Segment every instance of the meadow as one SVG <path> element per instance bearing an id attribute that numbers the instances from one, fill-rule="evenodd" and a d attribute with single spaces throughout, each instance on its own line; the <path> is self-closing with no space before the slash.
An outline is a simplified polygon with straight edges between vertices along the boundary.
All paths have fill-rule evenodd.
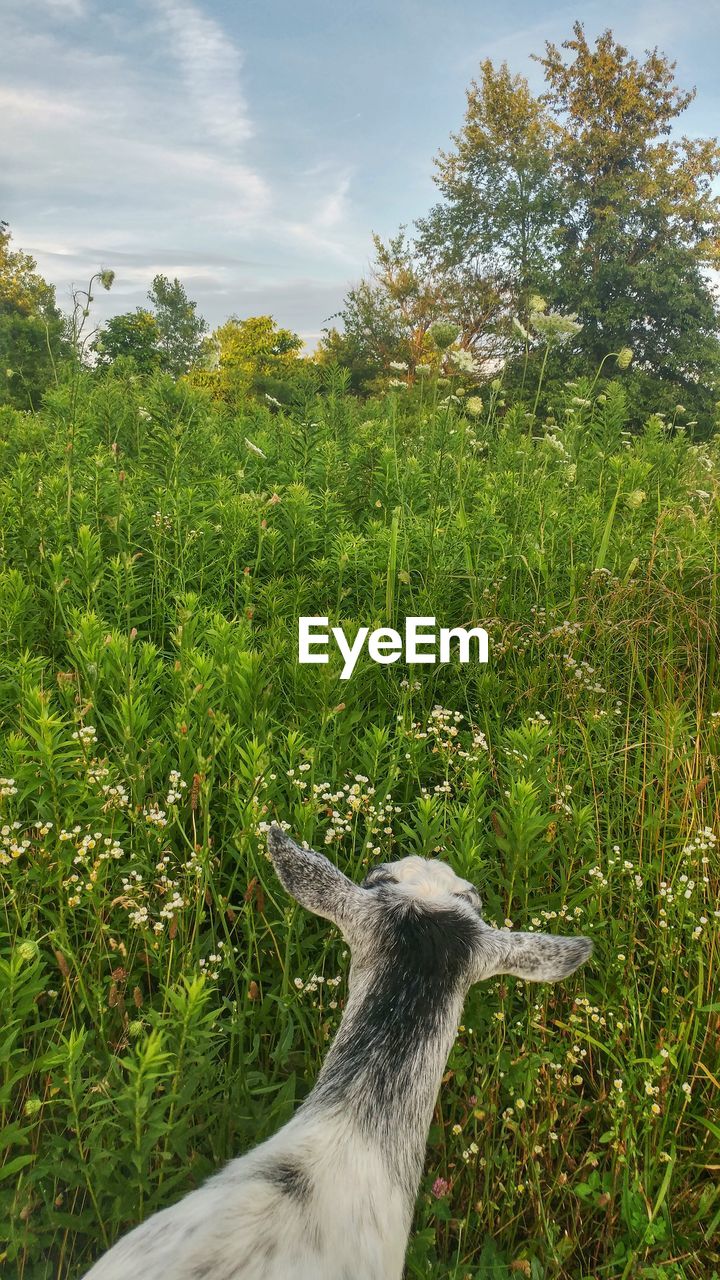
<path id="1" fill-rule="evenodd" d="M 289 902 L 265 854 L 265 830 L 275 819 L 359 878 L 376 862 L 410 853 L 442 856 L 479 887 L 490 922 L 594 936 L 594 959 L 557 987 L 500 980 L 472 989 L 436 1109 L 406 1275 L 464 1280 L 709 1280 L 720 1275 L 720 1006 L 717 987 L 720 698 L 717 684 L 720 452 L 716 441 L 696 442 L 681 410 L 630 430 L 620 381 L 578 381 L 554 393 L 546 420 L 507 400 L 498 382 L 466 401 L 455 383 L 395 387 L 372 401 L 350 396 L 344 376 L 330 367 L 322 393 L 289 412 L 268 401 L 226 410 L 180 380 L 80 373 L 49 393 L 39 414 L 0 409 L 0 1105 L 0 1254 L 4 1275 L 29 1280 L 78 1277 L 118 1234 L 196 1185 L 223 1161 L 276 1130 L 310 1089 L 342 1011 L 349 958 L 338 933 Z M 337 652 L 326 667 L 297 664 L 297 617 L 325 614 L 348 634 L 434 614 L 440 626 L 484 625 L 491 639 L 488 665 L 378 666 L 364 653 L 345 682 Z"/>

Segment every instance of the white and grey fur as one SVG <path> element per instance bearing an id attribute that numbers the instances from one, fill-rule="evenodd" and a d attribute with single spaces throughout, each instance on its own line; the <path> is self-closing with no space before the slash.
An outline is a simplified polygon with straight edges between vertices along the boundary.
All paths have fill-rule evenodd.
<path id="1" fill-rule="evenodd" d="M 534 981 L 555 981 L 570 975 L 592 952 L 591 940 L 496 930 L 482 921 L 478 891 L 441 861 L 412 857 L 374 867 L 361 886 L 352 882 L 321 854 L 297 846 L 276 826 L 269 833 L 269 851 L 283 887 L 304 907 L 336 923 L 350 946 L 351 965 L 347 1006 L 314 1088 L 291 1120 L 277 1134 L 225 1168 L 170 1208 L 158 1212 L 117 1242 L 90 1270 L 86 1280 L 289 1280 L 401 1280 L 415 1200 L 423 1168 L 427 1135 L 440 1083 L 470 984 L 503 973 Z"/>

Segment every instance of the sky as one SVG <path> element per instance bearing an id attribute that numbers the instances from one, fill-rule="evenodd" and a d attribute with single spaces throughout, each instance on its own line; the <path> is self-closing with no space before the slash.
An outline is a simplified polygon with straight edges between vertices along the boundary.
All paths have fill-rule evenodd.
<path id="1" fill-rule="evenodd" d="M 212 328 L 228 317 L 265 314 L 301 334 L 310 350 L 341 306 L 348 289 L 368 273 L 373 256 L 372 231 L 385 238 L 426 213 L 439 195 L 432 181 L 433 159 L 462 125 L 466 90 L 484 58 L 506 62 L 540 92 L 543 72 L 529 56 L 569 37 L 578 18 L 592 40 L 607 26 L 635 55 L 656 46 L 676 61 L 680 87 L 697 87 L 697 97 L 681 119 L 681 131 L 693 137 L 720 134 L 720 6 L 713 0 L 561 4 L 473 0 L 180 0 L 3 0 L 0 57 L 0 217 L 9 223 L 15 246 L 33 254 L 44 277 L 56 286 L 58 304 L 68 311 L 72 286 L 83 286 L 100 267 L 116 270 L 112 292 L 96 291 L 96 319 L 144 305 L 155 273 L 179 278 Z"/>

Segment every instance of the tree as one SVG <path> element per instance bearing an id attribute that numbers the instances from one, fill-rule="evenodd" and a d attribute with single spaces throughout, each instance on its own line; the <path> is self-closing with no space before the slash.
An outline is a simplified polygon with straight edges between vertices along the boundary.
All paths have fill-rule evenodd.
<path id="1" fill-rule="evenodd" d="M 265 315 L 242 320 L 233 315 L 203 343 L 202 363 L 191 372 L 190 379 L 194 384 L 208 387 L 217 398 L 235 406 L 250 394 L 274 394 L 280 384 L 286 384 L 301 376 L 307 361 L 298 360 L 297 356 L 303 345 L 302 339 L 292 331 L 277 327 L 272 317 Z"/>
<path id="2" fill-rule="evenodd" d="M 471 84 L 463 130 L 452 137 L 457 149 L 437 156 L 435 181 L 444 197 L 417 226 L 417 238 L 408 241 L 404 228 L 385 245 L 374 235 L 376 257 L 370 281 L 363 281 L 348 293 L 340 315 L 345 333 L 331 330 L 321 347 L 321 358 L 331 356 L 349 364 L 355 383 L 374 390 L 391 361 L 405 361 L 410 368 L 429 357 L 428 329 L 437 319 L 448 318 L 460 326 L 460 342 L 489 373 L 508 349 L 507 336 L 513 316 L 527 316 L 531 297 L 545 285 L 553 258 L 552 217 L 560 199 L 551 164 L 552 123 L 545 107 L 533 97 L 525 78 L 511 75 L 505 64 L 497 71 L 487 59 L 482 65 L 480 80 Z"/>
<path id="3" fill-rule="evenodd" d="M 372 388 L 386 364 L 379 359 L 376 345 L 370 338 L 365 324 L 357 326 L 360 332 L 354 332 L 355 325 L 352 316 L 358 304 L 357 291 L 370 288 L 362 281 L 355 289 L 351 289 L 346 298 L 343 310 L 337 315 L 343 319 L 343 331 L 334 325 L 324 331 L 315 353 L 315 362 L 322 369 L 332 366 L 338 366 L 349 374 L 348 388 L 356 392 L 365 392 Z M 377 317 L 373 316 L 374 299 L 370 298 L 368 314 L 370 323 L 373 327 Z M 378 299 L 378 316 L 382 308 L 382 299 Z M 394 351 L 397 344 L 391 344 Z"/>
<path id="4" fill-rule="evenodd" d="M 434 179 L 444 198 L 418 223 L 418 251 L 459 283 L 487 281 L 499 304 L 503 297 L 518 317 L 527 318 L 530 296 L 543 292 L 551 275 L 556 253 L 553 237 L 554 222 L 561 202 L 561 192 L 553 167 L 553 125 L 547 106 L 531 94 L 526 78 L 511 74 L 505 62 L 498 70 L 488 59 L 481 64 L 480 80 L 471 82 L 463 128 L 451 137 L 456 149 L 438 154 Z"/>
<path id="5" fill-rule="evenodd" d="M 488 371 L 505 358 L 508 380 L 532 383 L 534 360 L 544 363 L 549 380 L 595 369 L 609 353 L 632 347 L 635 360 L 624 378 L 638 417 L 662 400 L 681 401 L 709 420 L 720 374 L 717 301 L 708 272 L 720 264 L 720 201 L 711 188 L 720 171 L 718 140 L 675 137 L 672 130 L 695 94 L 676 85 L 673 64 L 655 49 L 637 60 L 606 30 L 591 47 L 579 22 L 571 38 L 560 49 L 548 42 L 542 63 L 547 91 L 534 97 L 526 79 L 486 60 L 468 92 L 465 120 L 450 149 L 437 157 L 435 180 L 443 198 L 417 224 L 415 241 L 393 240 L 378 255 L 373 276 L 349 292 L 342 312 L 346 332 L 327 336 L 336 355 L 357 369 L 385 362 L 392 344 L 408 362 L 430 311 L 442 311 L 461 328 L 461 342 Z M 556 316 L 576 314 L 579 326 L 570 347 L 548 357 L 542 343 L 524 349 L 518 363 L 512 323 L 516 319 L 526 334 L 538 295 Z"/>
<path id="6" fill-rule="evenodd" d="M 606 30 L 590 48 L 581 23 L 574 23 L 573 38 L 563 43 L 567 58 L 550 42 L 540 59 L 549 88 L 542 101 L 556 119 L 552 167 L 563 190 L 563 212 L 557 227 L 559 248 L 553 301 L 577 311 L 584 326 L 580 346 L 592 363 L 624 344 L 635 349 L 635 367 L 654 377 L 672 382 L 690 393 L 716 380 L 719 360 L 717 307 L 705 270 L 720 263 L 720 201 L 710 186 L 720 171 L 720 149 L 716 139 L 670 138 L 672 127 L 694 97 L 695 90 L 682 91 L 674 81 L 675 65 L 654 48 L 639 62 Z"/>
<path id="7" fill-rule="evenodd" d="M 496 321 L 507 308 L 500 280 L 461 263 L 434 261 L 406 236 L 404 227 L 385 244 L 378 235 L 373 236 L 376 253 L 369 280 L 363 280 L 349 291 L 339 314 L 344 330 L 330 329 L 321 343 L 317 357 L 320 363 L 336 361 L 350 370 L 353 389 L 368 391 L 383 390 L 393 363 L 407 364 L 411 379 L 418 364 L 433 363 L 437 354 L 429 332 L 436 322 L 451 319 L 459 329 L 459 344 L 474 355 L 478 367 L 497 358 Z"/>
<path id="8" fill-rule="evenodd" d="M 64 320 L 55 303 L 55 290 L 36 271 L 36 261 L 28 254 L 11 248 L 11 235 L 6 223 L 0 221 L 0 402 L 11 403 L 24 408 L 36 408 L 48 386 L 55 382 L 57 365 L 67 352 Z"/>
<path id="9" fill-rule="evenodd" d="M 161 360 L 159 328 L 155 316 L 147 310 L 139 307 L 135 311 L 114 316 L 107 321 L 92 343 L 92 349 L 95 353 L 99 367 L 110 365 L 119 358 L 130 359 L 139 373 L 150 373 L 159 368 Z"/>
<path id="10" fill-rule="evenodd" d="M 155 275 L 148 297 L 155 309 L 155 320 L 157 327 L 159 348 L 162 367 L 176 378 L 187 372 L 199 357 L 203 336 L 207 331 L 207 325 L 204 319 L 196 314 L 196 303 L 189 300 L 184 288 L 176 277 L 171 283 L 164 275 Z"/>
<path id="11" fill-rule="evenodd" d="M 320 363 L 338 360 L 351 370 L 352 384 L 358 389 L 377 389 L 393 361 L 407 363 L 411 370 L 424 358 L 428 348 L 427 331 L 433 320 L 443 313 L 435 282 L 415 257 L 403 229 L 385 245 L 378 235 L 373 235 L 376 254 L 371 280 L 364 280 L 349 291 L 339 315 L 343 323 L 343 334 L 332 328 L 321 343 L 318 354 Z"/>

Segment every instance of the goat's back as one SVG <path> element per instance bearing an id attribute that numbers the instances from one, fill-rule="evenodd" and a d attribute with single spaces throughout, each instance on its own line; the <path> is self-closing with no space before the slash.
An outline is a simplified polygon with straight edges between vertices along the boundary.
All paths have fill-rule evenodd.
<path id="1" fill-rule="evenodd" d="M 263 1280 L 401 1280 L 410 1214 L 399 1188 L 390 1184 L 387 1167 L 375 1149 L 356 1135 L 344 1117 L 307 1118 L 299 1114 L 278 1134 L 243 1157 L 230 1162 L 222 1171 L 171 1207 L 158 1212 L 121 1239 L 92 1267 L 85 1280 Z"/>

